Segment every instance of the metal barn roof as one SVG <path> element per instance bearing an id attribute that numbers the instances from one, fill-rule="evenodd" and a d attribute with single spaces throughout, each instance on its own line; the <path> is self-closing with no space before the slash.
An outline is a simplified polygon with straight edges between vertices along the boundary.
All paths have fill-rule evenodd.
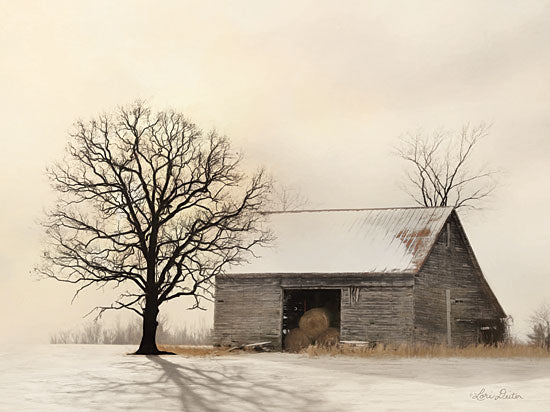
<path id="1" fill-rule="evenodd" d="M 228 272 L 237 273 L 341 273 L 347 272 L 372 273 L 417 273 L 431 249 L 440 231 L 453 209 L 452 207 L 418 208 L 356 209 L 309 210 L 284 212 L 268 212 L 268 222 L 276 237 L 274 244 L 270 247 L 257 250 L 258 259 L 251 258 L 249 263 L 233 268 Z"/>

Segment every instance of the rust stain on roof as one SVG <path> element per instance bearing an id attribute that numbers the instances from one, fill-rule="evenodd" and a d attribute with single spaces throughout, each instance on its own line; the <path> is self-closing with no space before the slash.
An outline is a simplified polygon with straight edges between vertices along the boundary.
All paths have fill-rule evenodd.
<path id="1" fill-rule="evenodd" d="M 396 237 L 402 240 L 405 245 L 407 246 L 408 250 L 412 250 L 415 254 L 422 248 L 423 240 L 431 234 L 431 230 L 429 228 L 425 228 L 414 231 L 403 230 L 397 233 Z"/>

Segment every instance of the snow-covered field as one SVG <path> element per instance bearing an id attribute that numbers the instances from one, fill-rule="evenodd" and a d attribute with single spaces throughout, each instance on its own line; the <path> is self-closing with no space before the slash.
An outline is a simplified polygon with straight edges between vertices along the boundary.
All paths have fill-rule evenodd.
<path id="1" fill-rule="evenodd" d="M 310 358 L 306 356 L 277 353 L 242 354 L 208 358 L 175 356 L 145 357 L 126 355 L 134 347 L 79 345 L 39 345 L 0 349 L 0 411 L 116 411 L 120 410 L 147 411 L 382 411 L 388 410 L 421 411 L 477 410 L 482 411 L 550 411 L 550 359 L 372 359 L 341 357 Z M 472 394 L 482 392 L 496 396 L 503 390 L 514 399 L 473 399 Z"/>

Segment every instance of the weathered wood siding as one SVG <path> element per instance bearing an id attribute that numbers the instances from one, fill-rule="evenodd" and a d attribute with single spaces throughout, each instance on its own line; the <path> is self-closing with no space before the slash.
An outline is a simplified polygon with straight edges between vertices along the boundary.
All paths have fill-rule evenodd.
<path id="1" fill-rule="evenodd" d="M 411 343 L 413 336 L 413 287 L 390 285 L 360 288 L 356 293 L 357 301 L 353 299 L 354 291 L 349 288 L 343 288 L 342 293 L 341 318 L 341 340 L 357 340 L 373 342 L 394 343 Z"/>
<path id="2" fill-rule="evenodd" d="M 479 327 L 469 321 L 476 319 L 495 319 L 502 315 L 493 302 L 482 279 L 481 271 L 469 253 L 467 244 L 458 226 L 459 225 L 453 212 L 441 233 L 423 267 L 415 276 L 414 289 L 414 342 L 439 343 L 447 343 L 447 316 L 446 289 L 450 289 L 451 315 L 451 337 L 453 345 L 464 345 L 478 342 Z M 450 227 L 450 235 L 448 239 L 447 231 Z"/>
<path id="3" fill-rule="evenodd" d="M 236 275 L 231 278 L 218 278 L 216 285 L 214 328 L 214 345 L 236 345 L 261 341 L 272 341 L 277 348 L 281 348 L 282 320 L 282 298 L 284 289 L 339 289 L 341 293 L 341 339 L 346 340 L 357 340 L 383 342 L 411 342 L 413 337 L 413 276 L 406 274 L 370 274 L 366 275 L 334 274 L 260 274 L 256 275 Z"/>
<path id="4" fill-rule="evenodd" d="M 228 346 L 265 341 L 272 341 L 280 349 L 282 321 L 282 292 L 279 279 L 267 277 L 263 278 L 227 278 L 221 277 L 216 280 L 214 325 L 214 333 L 213 340 L 216 345 Z"/>

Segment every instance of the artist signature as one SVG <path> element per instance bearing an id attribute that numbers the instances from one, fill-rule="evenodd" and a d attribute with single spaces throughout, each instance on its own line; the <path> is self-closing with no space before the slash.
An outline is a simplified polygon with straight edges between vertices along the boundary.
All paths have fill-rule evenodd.
<path id="1" fill-rule="evenodd" d="M 491 399 L 491 400 L 512 399 L 523 399 L 522 396 L 514 392 L 510 391 L 505 388 L 500 389 L 497 393 L 489 392 L 486 391 L 484 387 L 478 392 L 474 392 L 470 394 L 470 398 L 480 401 Z"/>

